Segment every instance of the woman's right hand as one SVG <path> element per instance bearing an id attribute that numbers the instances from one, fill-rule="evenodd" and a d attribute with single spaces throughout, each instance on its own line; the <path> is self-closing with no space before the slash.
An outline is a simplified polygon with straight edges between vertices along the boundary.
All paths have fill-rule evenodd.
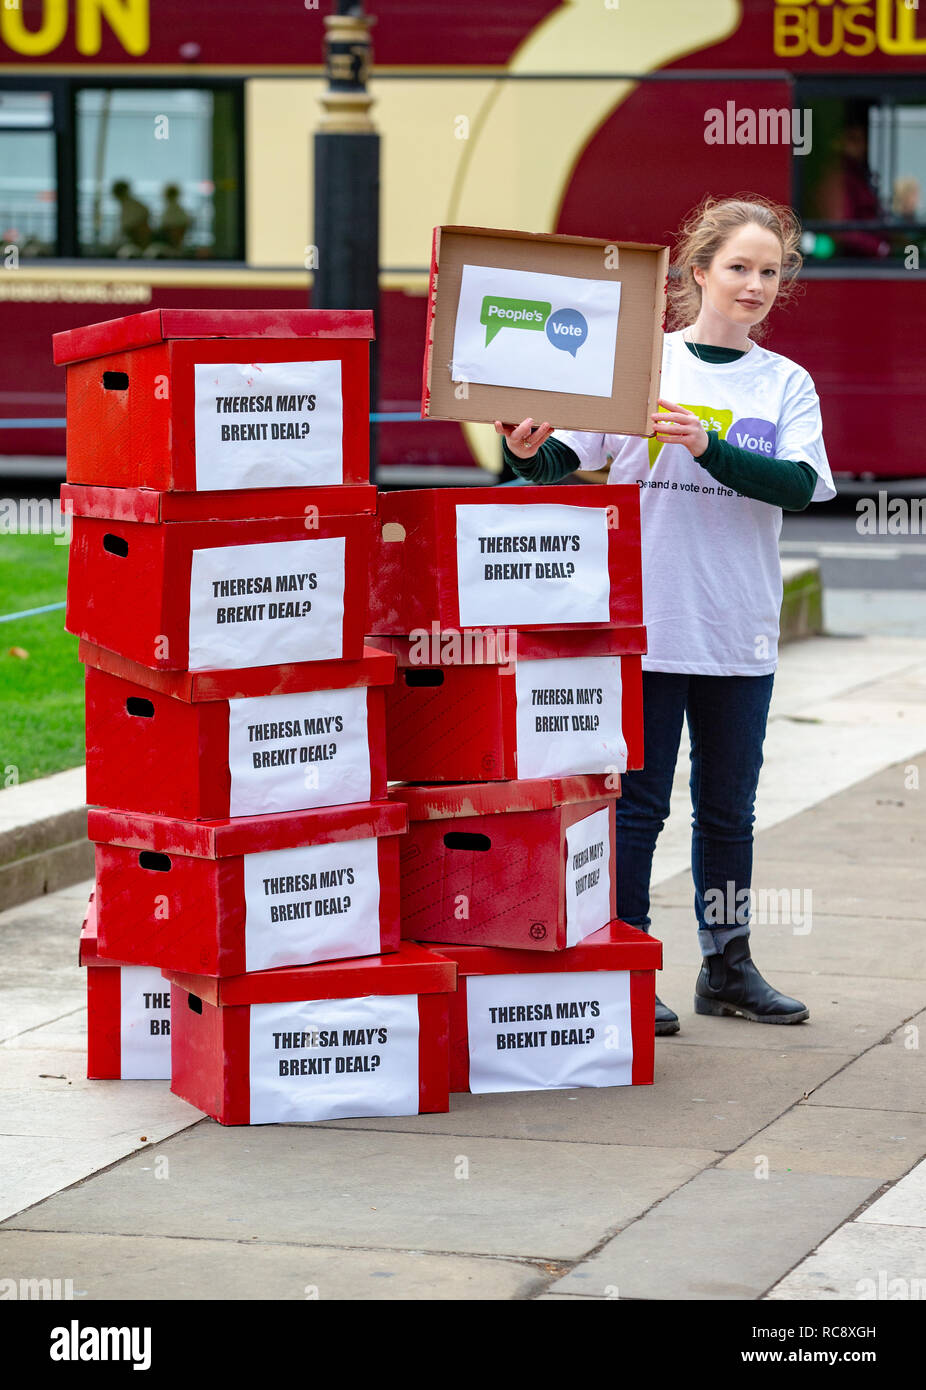
<path id="1" fill-rule="evenodd" d="M 532 417 L 529 417 L 517 425 L 507 425 L 497 420 L 494 422 L 496 433 L 504 436 L 511 451 L 516 457 L 526 460 L 535 456 L 540 446 L 552 433 L 554 427 L 547 421 L 534 428 Z"/>

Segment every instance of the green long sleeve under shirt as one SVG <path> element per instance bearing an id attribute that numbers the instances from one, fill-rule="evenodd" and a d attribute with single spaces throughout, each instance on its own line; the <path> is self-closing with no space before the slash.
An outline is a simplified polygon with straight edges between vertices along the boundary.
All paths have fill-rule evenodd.
<path id="1" fill-rule="evenodd" d="M 745 496 L 791 511 L 802 511 L 810 503 L 817 480 L 816 471 L 806 462 L 766 457 L 737 447 L 720 438 L 715 431 L 708 431 L 708 449 L 696 461 L 718 482 Z M 531 460 L 521 460 L 512 453 L 503 438 L 504 456 L 516 474 L 529 483 L 550 484 L 557 482 L 583 466 L 577 455 L 565 442 L 550 436 Z M 685 343 L 692 352 L 697 345 L 700 360 L 718 362 L 733 361 L 745 354 L 736 350 L 706 345 Z"/>

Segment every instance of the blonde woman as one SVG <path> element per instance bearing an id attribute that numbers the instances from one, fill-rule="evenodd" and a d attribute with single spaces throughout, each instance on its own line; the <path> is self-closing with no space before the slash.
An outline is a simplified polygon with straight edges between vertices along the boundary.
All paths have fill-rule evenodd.
<path id="1" fill-rule="evenodd" d="M 808 1019 L 809 1009 L 763 980 L 751 957 L 749 916 L 755 798 L 777 656 L 782 583 L 778 546 L 783 510 L 796 511 L 836 496 L 823 442 L 819 401 L 810 375 L 797 364 L 760 346 L 763 325 L 773 305 L 789 295 L 800 263 L 798 222 L 791 211 L 751 194 L 734 199 L 706 199 L 681 229 L 670 290 L 670 328 L 665 337 L 655 438 L 554 430 L 549 423 L 494 424 L 513 470 L 530 482 L 553 483 L 577 469 L 596 470 L 613 455 L 608 481 L 640 485 L 644 611 L 649 640 L 643 678 L 645 767 L 622 776 L 622 795 L 617 804 L 617 911 L 620 918 L 647 931 L 650 926 L 650 875 L 656 840 L 667 818 L 683 720 L 687 720 L 691 748 L 692 868 L 702 967 L 694 988 L 696 1013 L 740 1016 L 755 1022 L 789 1024 Z M 678 1016 L 657 998 L 656 1033 L 678 1032 Z"/>

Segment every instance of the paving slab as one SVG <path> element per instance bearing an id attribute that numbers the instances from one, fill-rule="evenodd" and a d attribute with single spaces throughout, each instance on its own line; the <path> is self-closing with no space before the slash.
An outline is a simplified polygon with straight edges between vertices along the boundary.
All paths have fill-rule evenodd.
<path id="1" fill-rule="evenodd" d="M 597 1253 L 550 1286 L 550 1292 L 599 1292 L 616 1287 L 619 1298 L 706 1300 L 757 1299 L 836 1226 L 845 1221 L 877 1185 L 876 1180 L 797 1173 L 771 1174 L 763 1181 L 747 1173 L 714 1170 L 703 1172 L 616 1236 Z"/>
<path id="2" fill-rule="evenodd" d="M 926 1113 L 926 1031 L 921 1014 L 895 1031 L 888 1041 L 879 1043 L 860 1056 L 841 1072 L 815 1090 L 808 1103 L 812 1105 L 837 1106 L 869 1109 L 873 1111 Z"/>
<path id="3" fill-rule="evenodd" d="M 751 1137 L 747 1144 L 727 1156 L 717 1165 L 720 1169 L 756 1171 L 762 1158 L 773 1172 L 788 1171 L 877 1178 L 883 1181 L 900 1179 L 926 1150 L 926 1115 L 909 1113 L 899 1116 L 891 1112 L 811 1105 L 801 1102 L 763 1130 Z"/>
<path id="4" fill-rule="evenodd" d="M 155 1144 L 192 1122 L 188 1118 L 181 1122 L 163 1123 L 156 1127 L 147 1124 L 128 1136 L 115 1136 L 111 1138 L 71 1136 L 51 1138 L 47 1136 L 0 1135 L 0 1220 L 15 1215 L 78 1182 L 89 1174 L 103 1169 L 143 1147 L 141 1136 Z M 200 1122 L 194 1116 L 192 1123 Z"/>
<path id="5" fill-rule="evenodd" d="M 655 1086 L 514 1093 L 504 1095 L 452 1096 L 450 1115 L 331 1122 L 330 1128 L 417 1132 L 422 1124 L 429 1132 L 463 1137 L 497 1135 L 512 1139 L 541 1137 L 592 1145 L 628 1144 L 715 1152 L 731 1152 L 850 1061 L 852 1054 L 811 1049 L 796 1051 L 740 1048 L 675 1047 L 676 1038 L 659 1039 Z"/>
<path id="6" fill-rule="evenodd" d="M 769 1301 L 901 1301 L 926 1299 L 926 1242 L 921 1229 L 904 1226 L 870 1226 L 854 1220 L 837 1230 L 768 1292 L 765 1298 Z"/>
<path id="7" fill-rule="evenodd" d="M 703 1155 L 599 1145 L 467 1139 L 422 1133 L 344 1132 L 316 1126 L 273 1126 L 231 1129 L 204 1122 L 40 1204 L 1 1228 L 178 1237 L 233 1241 L 254 1236 L 266 1242 L 399 1249 L 575 1260 L 701 1169 Z"/>
<path id="8" fill-rule="evenodd" d="M 549 1283 L 550 1273 L 545 1267 L 493 1258 L 432 1254 L 422 1251 L 368 1251 L 271 1242 L 249 1237 L 218 1240 L 28 1232 L 0 1230 L 0 1265 L 6 1277 L 59 1278 L 64 1293 L 69 1279 L 75 1304 L 88 1300 L 199 1300 L 350 1301 L 528 1300 Z M 70 1316 L 80 1316 L 75 1306 Z"/>
<path id="9" fill-rule="evenodd" d="M 926 1161 L 920 1163 L 891 1189 L 859 1215 L 858 1220 L 863 1223 L 926 1228 Z"/>

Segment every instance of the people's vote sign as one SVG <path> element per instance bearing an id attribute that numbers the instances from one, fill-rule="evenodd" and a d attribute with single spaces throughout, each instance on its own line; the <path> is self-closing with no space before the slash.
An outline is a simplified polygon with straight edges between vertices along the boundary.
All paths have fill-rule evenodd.
<path id="1" fill-rule="evenodd" d="M 469 976 L 466 982 L 470 1070 L 469 1085 L 472 1093 L 631 1085 L 633 1052 L 631 1026 L 629 971 L 565 972 Z"/>
<path id="2" fill-rule="evenodd" d="M 460 505 L 456 507 L 457 569 L 460 626 L 499 626 L 580 624 L 610 621 L 607 508 L 553 504 L 511 505 Z"/>
<path id="3" fill-rule="evenodd" d="M 250 1009 L 250 1120 L 251 1124 L 308 1121 L 352 1117 L 412 1115 L 419 1111 L 419 1027 L 417 995 L 402 995 L 254 1005 Z"/>
<path id="4" fill-rule="evenodd" d="M 244 856 L 245 928 L 246 972 L 375 954 L 380 950 L 380 892 L 377 838 L 367 838 L 253 853 Z"/>
<path id="5" fill-rule="evenodd" d="M 621 293 L 619 282 L 464 264 L 462 273 L 452 352 L 451 379 L 457 381 L 598 396 L 611 396 Z"/>
<path id="6" fill-rule="evenodd" d="M 236 668 L 338 658 L 342 656 L 346 544 L 343 536 L 316 539 L 209 548 L 192 552 L 188 669 L 192 671 Z"/>
<path id="7" fill-rule="evenodd" d="M 196 479 L 197 490 L 339 485 L 343 482 L 341 362 L 334 361 L 204 364 L 194 364 Z"/>
<path id="8" fill-rule="evenodd" d="M 229 701 L 228 763 L 230 772 L 230 816 L 259 815 L 370 800 L 371 780 L 366 688 L 358 688 L 234 699 Z"/>
<path id="9" fill-rule="evenodd" d="M 566 944 L 568 948 L 606 925 L 611 917 L 611 837 L 609 808 L 605 807 L 567 827 L 565 835 L 566 861 Z"/>
<path id="10" fill-rule="evenodd" d="M 515 672 L 518 777 L 531 779 L 579 774 L 623 773 L 626 769 L 627 747 L 622 732 L 622 693 L 620 656 L 518 660 Z"/>
<path id="11" fill-rule="evenodd" d="M 169 1079 L 171 1075 L 170 1007 L 170 986 L 163 977 L 159 968 L 151 967 L 124 966 L 116 967 L 120 973 L 121 1077 L 125 1079 Z"/>

